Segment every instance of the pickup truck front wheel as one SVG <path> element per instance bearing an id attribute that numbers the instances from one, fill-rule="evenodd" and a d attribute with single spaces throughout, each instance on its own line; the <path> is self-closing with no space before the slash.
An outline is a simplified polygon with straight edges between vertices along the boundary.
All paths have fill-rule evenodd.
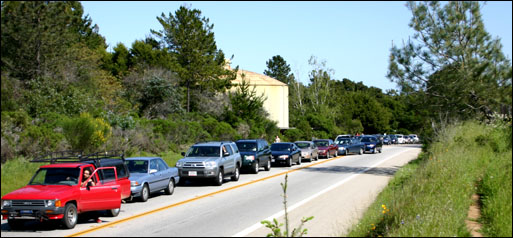
<path id="1" fill-rule="evenodd" d="M 67 205 L 66 203 L 64 214 L 63 221 L 62 219 L 64 226 L 68 229 L 73 229 L 77 223 L 78 217 L 77 209 L 75 205 L 72 203 L 68 203 Z"/>
<path id="2" fill-rule="evenodd" d="M 17 230 L 22 228 L 24 224 L 24 221 L 22 220 L 8 219 L 8 223 L 10 227 L 11 230 Z"/>

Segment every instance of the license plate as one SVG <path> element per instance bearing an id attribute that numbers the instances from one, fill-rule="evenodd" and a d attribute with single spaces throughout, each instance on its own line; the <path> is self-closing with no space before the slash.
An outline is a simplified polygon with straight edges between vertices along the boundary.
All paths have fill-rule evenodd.
<path id="1" fill-rule="evenodd" d="M 197 176 L 197 171 L 189 171 L 188 174 L 190 176 Z"/>
<path id="2" fill-rule="evenodd" d="M 31 214 L 34 212 L 31 210 L 20 210 L 20 214 Z"/>

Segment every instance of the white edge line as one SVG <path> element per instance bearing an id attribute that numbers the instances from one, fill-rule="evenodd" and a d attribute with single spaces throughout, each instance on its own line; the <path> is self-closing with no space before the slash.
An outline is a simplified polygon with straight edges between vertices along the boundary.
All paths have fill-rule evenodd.
<path id="1" fill-rule="evenodd" d="M 387 159 L 381 161 L 363 170 L 362 170 L 355 174 L 337 183 L 332 185 L 317 193 L 297 203 L 290 207 L 289 206 L 288 212 L 290 212 L 313 199 L 339 186 L 347 182 L 357 176 L 395 157 L 398 155 L 406 152 L 414 148 L 411 148 L 404 151 L 399 152 L 394 154 Z M 251 226 L 232 236 L 233 237 L 240 237 L 245 236 L 263 226 L 260 222 L 259 222 Z M 284 210 L 281 211 L 263 220 L 271 221 L 275 218 L 278 218 L 284 215 Z"/>

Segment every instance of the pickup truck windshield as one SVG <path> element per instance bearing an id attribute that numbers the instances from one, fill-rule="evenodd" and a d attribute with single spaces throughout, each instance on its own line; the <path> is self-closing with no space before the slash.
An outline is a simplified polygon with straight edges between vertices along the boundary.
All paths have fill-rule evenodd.
<path id="1" fill-rule="evenodd" d="M 80 172 L 80 168 L 40 168 L 36 173 L 36 174 L 29 183 L 29 185 L 78 185 L 78 179 Z"/>
<path id="2" fill-rule="evenodd" d="M 257 151 L 257 145 L 256 143 L 248 142 L 238 142 L 236 144 L 240 151 L 244 152 L 248 152 Z"/>
<path id="3" fill-rule="evenodd" d="M 194 146 L 190 148 L 186 155 L 186 157 L 220 157 L 220 147 L 216 146 Z"/>

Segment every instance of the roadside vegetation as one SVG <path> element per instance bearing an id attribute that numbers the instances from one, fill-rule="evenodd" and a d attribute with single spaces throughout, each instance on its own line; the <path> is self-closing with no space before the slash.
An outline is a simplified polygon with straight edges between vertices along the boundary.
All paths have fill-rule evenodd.
<path id="1" fill-rule="evenodd" d="M 494 236 L 511 237 L 512 233 L 512 131 L 511 122 L 506 125 L 502 123 L 486 125 L 475 122 L 453 124 L 439 133 L 436 142 L 430 144 L 418 158 L 399 170 L 389 184 L 378 196 L 375 201 L 368 209 L 361 220 L 353 226 L 347 235 L 354 237 L 369 236 L 376 237 L 380 236 L 409 237 L 429 236 L 433 237 L 470 236 L 465 224 L 469 207 L 472 203 L 471 196 L 475 193 L 480 195 L 482 217 L 477 221 L 483 225 L 480 231 L 485 236 Z"/>
<path id="2" fill-rule="evenodd" d="M 391 44 L 388 78 L 397 84 L 398 90 L 383 91 L 346 78 L 335 79 L 334 72 L 325 61 L 313 56 L 308 60 L 309 75 L 305 77 L 292 73 L 290 65 L 278 54 L 266 62 L 268 69 L 263 73 L 287 84 L 289 89 L 289 126 L 296 129 L 280 130 L 274 121 L 269 120 L 260 96 L 247 84 L 232 85 L 240 67 L 227 67 L 229 60 L 216 44 L 212 25 L 200 10 L 185 6 L 156 18 L 163 27 L 160 31 L 148 29 L 152 34 L 127 46 L 119 43 L 108 53 L 106 41 L 91 18 L 84 13 L 81 3 L 73 1 L 1 1 L 1 195 L 26 185 L 39 164 L 27 162 L 39 155 L 53 151 L 82 150 L 86 153 L 110 150 L 123 150 L 126 156 L 160 156 L 172 167 L 190 145 L 202 141 L 264 138 L 271 143 L 278 134 L 282 141 L 310 140 L 314 138 L 335 138 L 338 134 L 375 133 L 402 134 L 417 133 L 426 145 L 422 156 L 399 172 L 365 217 L 349 235 L 356 236 L 467 236 L 464 221 L 472 192 L 481 194 L 483 233 L 492 236 L 511 236 L 511 130 L 512 102 L 511 61 L 502 52 L 500 41 L 487 33 L 481 19 L 479 2 L 408 2 L 407 6 L 412 12 L 413 40 L 406 41 L 401 47 Z M 492 124 L 502 118 L 508 125 Z"/>
<path id="3" fill-rule="evenodd" d="M 105 38 L 98 33 L 98 27 L 84 11 L 80 2 L 29 2 L 2 1 L 1 24 L 1 151 L 2 177 L 19 173 L 10 169 L 18 168 L 29 174 L 33 165 L 26 162 L 36 157 L 52 151 L 81 150 L 85 153 L 112 150 L 123 150 L 126 156 L 148 155 L 161 156 L 173 167 L 178 155 L 196 142 L 215 140 L 235 140 L 245 138 L 262 138 L 271 143 L 278 134 L 282 141 L 309 140 L 313 138 L 335 138 L 338 134 L 373 133 L 416 133 L 428 139 L 431 130 L 423 116 L 427 111 L 415 110 L 412 104 L 407 103 L 406 95 L 393 90 L 385 92 L 378 88 L 370 87 L 346 78 L 335 79 L 333 69 L 313 55 L 308 62 L 311 69 L 310 74 L 304 78 L 294 75 L 289 64 L 279 54 L 266 61 L 268 69 L 263 73 L 289 85 L 289 125 L 295 129 L 281 131 L 263 108 L 263 99 L 245 80 L 239 85 L 231 85 L 238 72 L 238 67 L 227 67 L 228 59 L 216 45 L 213 26 L 200 10 L 184 6 L 156 18 L 163 27 L 160 31 L 149 29 L 150 35 L 127 46 L 120 43 L 112 47 L 112 52 L 108 52 Z M 29 178 L 14 177 L 17 183 L 8 183 L 2 178 L 2 195 L 24 185 Z"/>

